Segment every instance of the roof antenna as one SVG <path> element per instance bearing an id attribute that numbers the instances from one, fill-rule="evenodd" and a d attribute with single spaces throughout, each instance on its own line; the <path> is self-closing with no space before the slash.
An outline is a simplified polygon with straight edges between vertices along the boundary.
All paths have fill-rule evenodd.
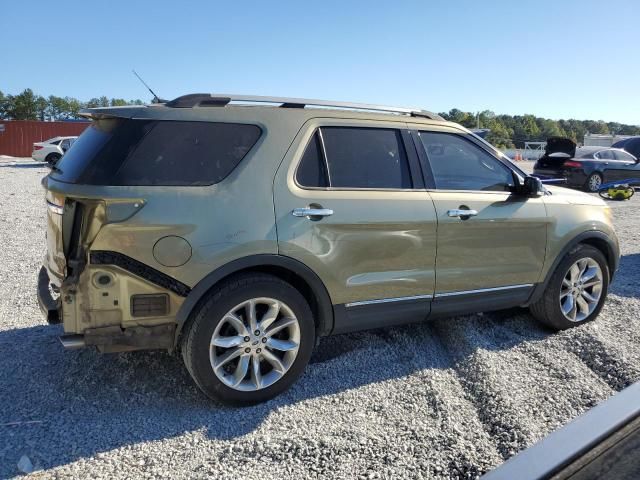
<path id="1" fill-rule="evenodd" d="M 153 96 L 152 103 L 166 103 L 166 100 L 159 98 L 156 94 L 137 73 L 133 68 L 132 71 L 133 73 L 140 81 L 149 91 Z"/>

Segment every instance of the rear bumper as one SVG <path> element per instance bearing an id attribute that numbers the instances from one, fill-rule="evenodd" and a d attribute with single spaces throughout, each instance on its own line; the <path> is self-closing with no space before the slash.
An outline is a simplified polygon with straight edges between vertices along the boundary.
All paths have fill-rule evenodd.
<path id="1" fill-rule="evenodd" d="M 44 151 L 40 150 L 33 150 L 31 156 L 33 160 L 41 162 L 44 162 L 46 156 Z"/>
<path id="2" fill-rule="evenodd" d="M 577 170 L 558 170 L 534 168 L 533 174 L 544 179 L 564 179 L 566 183 L 562 184 L 558 184 L 558 186 L 583 187 L 586 182 L 587 176 L 583 171 Z"/>
<path id="3" fill-rule="evenodd" d="M 43 266 L 39 271 L 38 278 L 37 295 L 40 308 L 49 324 L 57 324 L 61 323 L 60 306 L 59 300 L 54 299 L 49 289 L 50 281 L 47 269 Z"/>

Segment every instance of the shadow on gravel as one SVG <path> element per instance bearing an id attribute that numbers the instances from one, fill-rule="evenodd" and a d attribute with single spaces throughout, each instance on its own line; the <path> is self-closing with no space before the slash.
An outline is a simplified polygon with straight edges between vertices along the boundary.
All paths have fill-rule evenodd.
<path id="1" fill-rule="evenodd" d="M 620 260 L 620 265 L 610 289 L 613 294 L 626 297 L 640 298 L 640 254 L 630 254 L 628 255 L 623 255 Z"/>
<path id="2" fill-rule="evenodd" d="M 10 164 L 0 164 L 0 168 L 46 168 L 46 164 L 44 163 L 14 163 Z"/>
<path id="3" fill-rule="evenodd" d="M 404 376 L 421 370 L 450 368 L 452 360 L 437 339 L 439 329 L 446 325 L 422 324 L 325 338 L 317 349 L 305 374 L 291 389 L 272 401 L 249 408 L 227 408 L 209 401 L 194 385 L 179 357 L 160 352 L 102 355 L 93 350 L 65 351 L 56 339 L 62 332 L 59 327 L 41 326 L 0 332 L 0 359 L 3 363 L 0 381 L 0 479 L 18 474 L 16 465 L 22 455 L 28 455 L 36 467 L 46 469 L 136 443 L 165 439 L 200 430 L 212 439 L 227 440 L 236 438 L 257 429 L 272 411 L 309 399 L 330 395 L 362 386 Z M 504 326 L 509 332 L 491 348 L 506 349 L 524 341 L 544 338 L 546 333 L 536 327 L 530 328 L 526 317 L 515 312 L 506 312 L 485 317 L 464 318 L 457 321 L 470 321 L 476 329 L 487 321 L 502 324 L 501 315 L 516 315 L 517 326 Z M 486 348 L 479 343 L 473 348 Z"/>

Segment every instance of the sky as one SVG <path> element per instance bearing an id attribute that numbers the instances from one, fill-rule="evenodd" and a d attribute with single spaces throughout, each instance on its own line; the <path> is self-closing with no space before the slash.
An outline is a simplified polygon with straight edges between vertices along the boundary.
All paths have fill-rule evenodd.
<path id="1" fill-rule="evenodd" d="M 640 123 L 640 0 L 587 0 L 383 1 L 314 0 L 282 1 L 104 1 L 57 0 L 53 1 L 6 1 L 0 7 L 0 92 L 15 94 L 28 87 L 41 95 L 71 96 L 82 100 L 102 96 L 150 101 L 151 97 L 131 72 L 134 67 L 159 96 L 170 99 L 186 93 L 228 93 L 315 98 L 414 107 L 439 112 L 456 108 L 472 112 L 486 110 L 513 115 L 528 113 L 553 119 L 570 118 Z"/>

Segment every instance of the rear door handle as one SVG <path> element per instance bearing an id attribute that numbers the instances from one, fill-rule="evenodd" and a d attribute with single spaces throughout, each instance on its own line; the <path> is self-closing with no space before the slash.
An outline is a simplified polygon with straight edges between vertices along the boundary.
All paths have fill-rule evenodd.
<path id="1" fill-rule="evenodd" d="M 314 217 L 324 217 L 333 215 L 334 211 L 332 209 L 318 208 L 313 208 L 306 207 L 302 208 L 296 208 L 292 211 L 292 215 L 296 217 L 305 217 L 311 219 Z"/>
<path id="2" fill-rule="evenodd" d="M 477 214 L 479 213 L 475 210 L 459 209 L 452 209 L 447 211 L 447 215 L 450 217 L 455 218 L 470 217 L 479 215 Z"/>

